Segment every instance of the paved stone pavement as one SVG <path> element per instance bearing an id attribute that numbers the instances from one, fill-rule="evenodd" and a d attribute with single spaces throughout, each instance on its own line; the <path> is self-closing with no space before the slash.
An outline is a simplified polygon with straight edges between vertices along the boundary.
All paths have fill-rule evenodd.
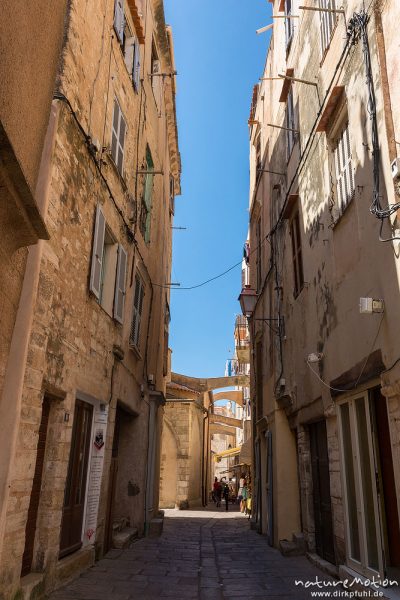
<path id="1" fill-rule="evenodd" d="M 311 598 L 311 592 L 295 585 L 295 578 L 305 580 L 330 579 L 303 557 L 285 558 L 276 550 L 269 547 L 265 538 L 250 529 L 248 519 L 236 511 L 226 512 L 222 507 L 218 512 L 207 510 L 190 511 L 166 510 L 163 535 L 159 538 L 144 538 L 134 543 L 131 548 L 124 550 L 113 550 L 75 581 L 51 595 L 50 600 L 154 600 L 160 598 L 179 600 L 193 599 L 206 600 L 244 599 L 293 600 Z"/>

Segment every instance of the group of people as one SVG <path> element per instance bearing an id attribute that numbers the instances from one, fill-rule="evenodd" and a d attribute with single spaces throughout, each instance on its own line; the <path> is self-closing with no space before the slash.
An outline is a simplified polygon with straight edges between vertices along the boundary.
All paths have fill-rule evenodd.
<path id="1" fill-rule="evenodd" d="M 222 498 L 225 500 L 226 511 L 228 511 L 229 499 L 230 499 L 231 491 L 227 482 L 222 478 L 220 482 L 216 476 L 215 478 L 213 488 L 213 500 L 216 505 L 216 507 L 220 507 Z"/>
<path id="2" fill-rule="evenodd" d="M 225 508 L 228 512 L 229 501 L 232 497 L 232 491 L 224 477 L 219 481 L 217 477 L 215 477 L 212 493 L 212 498 L 217 508 L 221 506 L 221 501 L 225 500 Z M 239 488 L 237 497 L 237 501 L 240 505 L 240 511 L 249 517 L 251 513 L 251 499 L 249 483 L 244 474 L 242 474 L 239 483 Z"/>

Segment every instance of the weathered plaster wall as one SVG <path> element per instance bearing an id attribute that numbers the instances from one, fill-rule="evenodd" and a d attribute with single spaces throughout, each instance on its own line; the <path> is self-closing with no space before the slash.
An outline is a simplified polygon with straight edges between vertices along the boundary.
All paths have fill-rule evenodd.
<path id="1" fill-rule="evenodd" d="M 283 84 L 279 81 L 261 82 L 250 137 L 251 182 L 250 189 L 250 241 L 252 250 L 257 245 L 256 230 L 257 219 L 261 218 L 262 240 L 273 229 L 287 194 L 298 194 L 298 199 L 267 243 L 262 242 L 262 284 L 269 268 L 272 247 L 277 267 L 261 289 L 255 317 L 283 315 L 282 361 L 278 338 L 260 322 L 253 325 L 253 343 L 260 338 L 264 356 L 262 382 L 256 391 L 253 378 L 252 398 L 262 389 L 264 414 L 274 428 L 276 421 L 273 416 L 279 405 L 289 417 L 290 427 L 297 429 L 302 519 L 303 528 L 310 548 L 314 547 L 314 534 L 311 473 L 309 467 L 309 444 L 305 425 L 319 419 L 327 419 L 328 448 L 336 558 L 339 563 L 345 559 L 344 519 L 337 422 L 334 399 L 336 392 L 330 393 L 329 384 L 340 389 L 351 389 L 369 379 L 373 383 L 380 370 L 391 365 L 399 355 L 400 320 L 398 316 L 399 282 L 398 242 L 384 243 L 379 241 L 380 222 L 370 214 L 373 181 L 372 168 L 371 123 L 367 109 L 368 95 L 361 42 L 350 48 L 342 65 L 337 66 L 345 44 L 346 23 L 354 11 L 362 10 L 361 3 L 355 0 L 346 4 L 346 20 L 340 15 L 329 49 L 321 58 L 319 14 L 312 11 L 299 11 L 296 2 L 292 12 L 299 15 L 290 51 L 286 52 L 283 20 L 276 21 L 263 76 L 272 77 L 288 68 L 294 68 L 294 76 L 317 85 L 294 82 L 292 86 L 295 112 L 299 135 L 291 156 L 286 157 L 286 132 L 268 127 L 267 123 L 284 124 L 285 103 L 278 102 Z M 331 89 L 331 83 L 345 86 L 355 188 L 354 197 L 340 219 L 336 222 L 331 138 L 327 132 L 312 134 L 320 106 Z M 372 3 L 368 31 L 376 98 L 382 175 L 380 193 L 384 204 L 397 202 L 390 171 L 390 146 L 385 115 L 388 97 L 380 71 L 379 42 Z M 374 3 L 381 9 L 388 70 L 390 99 L 393 107 L 399 92 L 398 79 L 393 75 L 397 65 L 398 41 L 394 25 L 398 7 L 389 1 Z M 304 287 L 294 298 L 293 260 L 289 224 L 296 208 L 300 215 Z M 398 444 L 396 375 L 394 370 L 385 376 L 392 437 L 393 459 L 396 466 Z M 362 315 L 359 311 L 359 297 L 384 298 L 385 315 Z M 254 141 L 260 131 L 264 167 L 282 174 L 264 173 L 256 183 Z M 281 455 L 276 457 L 275 467 L 277 471 L 293 460 L 287 449 L 281 448 Z M 316 376 L 307 364 L 307 356 L 313 352 L 323 352 L 323 361 L 311 366 L 318 371 Z M 256 288 L 256 253 L 251 253 L 251 286 Z M 396 487 L 399 491 L 400 471 L 395 466 Z M 288 515 L 290 508 L 276 506 L 276 510 Z M 386 225 L 382 235 L 389 238 L 390 228 Z M 367 357 L 375 358 L 375 365 L 367 364 Z M 279 390 L 278 380 L 284 377 L 284 386 Z M 279 475 L 274 475 L 274 485 L 279 485 Z M 394 131 L 399 128 L 394 115 Z M 273 11 L 279 11 L 276 0 Z"/>

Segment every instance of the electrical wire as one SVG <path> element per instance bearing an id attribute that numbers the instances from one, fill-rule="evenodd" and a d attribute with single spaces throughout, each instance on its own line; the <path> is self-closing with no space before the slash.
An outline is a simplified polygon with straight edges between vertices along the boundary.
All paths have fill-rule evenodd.
<path id="1" fill-rule="evenodd" d="M 321 383 L 326 387 L 332 391 L 340 392 L 342 393 L 351 391 L 357 388 L 362 376 L 364 372 L 369 359 L 373 351 L 380 332 L 381 326 L 384 318 L 384 314 L 382 314 L 375 337 L 371 346 L 371 348 L 365 360 L 359 375 L 353 387 L 345 389 L 335 388 L 333 387 L 322 379 L 315 369 L 312 368 L 310 363 L 307 359 L 306 363 L 310 369 Z M 389 370 L 394 367 L 396 363 L 395 362 Z M 396 361 L 396 362 L 400 361 L 400 358 Z"/>
<path id="2" fill-rule="evenodd" d="M 209 283 L 221 278 L 239 266 L 244 262 L 242 258 L 240 261 L 234 264 L 230 267 L 221 273 L 206 280 L 198 284 L 192 286 L 182 287 L 176 287 L 171 285 L 159 284 L 154 283 L 154 286 L 164 288 L 175 290 L 192 290 L 197 289 L 206 285 Z M 266 236 L 256 247 L 254 250 L 250 251 L 249 256 L 250 256 L 260 248 L 266 241 L 268 236 Z"/>
<path id="3" fill-rule="evenodd" d="M 400 207 L 400 202 L 383 207 L 381 203 L 380 190 L 380 153 L 375 90 L 374 85 L 370 51 L 367 28 L 369 18 L 364 9 L 359 13 L 354 13 L 349 22 L 347 33 L 348 38 L 355 44 L 361 36 L 363 47 L 363 52 L 366 74 L 366 82 L 368 90 L 368 98 L 367 109 L 372 125 L 372 146 L 373 168 L 373 194 L 370 212 L 377 218 L 381 220 L 379 239 L 382 243 L 400 239 L 396 236 L 388 238 L 382 238 L 382 233 L 384 220 L 390 218 Z"/>

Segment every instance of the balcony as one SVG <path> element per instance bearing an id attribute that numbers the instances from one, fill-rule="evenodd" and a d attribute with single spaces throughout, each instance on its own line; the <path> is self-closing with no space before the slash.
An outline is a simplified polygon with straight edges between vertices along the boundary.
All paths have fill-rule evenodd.
<path id="1" fill-rule="evenodd" d="M 248 327 L 247 323 L 247 319 L 242 315 L 237 315 L 235 323 L 235 331 L 234 335 L 235 339 L 235 349 L 237 358 L 239 363 L 247 364 L 250 363 L 250 344 Z"/>

